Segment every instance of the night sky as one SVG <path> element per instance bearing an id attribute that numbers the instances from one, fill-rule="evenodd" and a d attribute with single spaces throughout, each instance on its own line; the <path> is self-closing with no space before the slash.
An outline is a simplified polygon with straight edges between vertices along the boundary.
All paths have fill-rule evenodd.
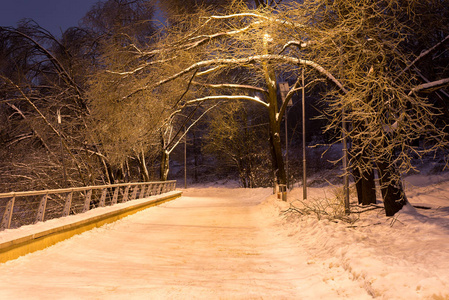
<path id="1" fill-rule="evenodd" d="M 42 28 L 49 30 L 54 36 L 61 37 L 61 32 L 72 26 L 77 26 L 80 20 L 90 9 L 90 8 L 100 0 L 0 0 L 0 26 L 17 26 L 17 22 L 24 18 L 30 18 L 37 22 Z"/>

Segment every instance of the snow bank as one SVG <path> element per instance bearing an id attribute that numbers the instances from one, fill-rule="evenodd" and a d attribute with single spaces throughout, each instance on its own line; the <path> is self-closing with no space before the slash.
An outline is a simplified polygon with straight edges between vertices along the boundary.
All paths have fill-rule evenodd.
<path id="1" fill-rule="evenodd" d="M 375 208 L 350 215 L 352 223 L 344 222 L 333 216 L 322 213 L 319 221 L 315 212 L 303 216 L 296 212 L 285 213 L 291 206 L 302 207 L 302 189 L 296 189 L 291 192 L 287 203 L 280 202 L 271 197 L 264 203 L 265 211 L 271 206 L 285 217 L 277 223 L 279 232 L 295 240 L 309 252 L 311 264 L 321 264 L 330 270 L 340 266 L 373 297 L 384 299 L 449 299 L 449 185 L 448 176 L 439 174 L 431 177 L 417 175 L 407 178 L 407 194 L 411 204 L 432 207 L 428 210 L 418 209 L 408 205 L 393 217 L 386 217 L 383 210 Z M 329 203 L 335 202 L 335 187 L 308 188 L 309 200 L 304 204 L 310 208 L 312 202 L 316 208 L 319 202 L 329 209 Z"/>

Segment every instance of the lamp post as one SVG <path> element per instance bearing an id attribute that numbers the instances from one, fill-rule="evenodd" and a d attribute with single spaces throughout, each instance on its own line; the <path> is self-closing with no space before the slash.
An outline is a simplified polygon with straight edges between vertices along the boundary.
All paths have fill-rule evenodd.
<path id="1" fill-rule="evenodd" d="M 346 115 L 345 110 L 343 107 L 342 116 L 342 128 L 343 142 L 343 161 L 344 183 L 344 200 L 345 214 L 349 215 L 350 213 L 349 189 L 349 184 L 348 163 L 348 158 L 347 137 L 347 130 Z"/>
<path id="2" fill-rule="evenodd" d="M 348 160 L 347 136 L 347 132 L 346 111 L 343 104 L 342 111 L 342 128 L 343 158 L 342 162 L 343 164 L 343 168 L 344 176 L 343 180 L 344 186 L 343 185 L 344 199 L 344 206 L 345 214 L 349 215 L 350 213 L 349 187 Z M 340 67 L 340 76 L 342 76 L 343 70 L 343 63 L 341 59 L 342 55 L 342 49 L 340 44 L 339 50 L 340 54 L 339 69 Z"/>
<path id="3" fill-rule="evenodd" d="M 306 125 L 305 118 L 305 95 L 304 74 L 304 68 L 302 68 L 302 120 L 303 124 L 302 128 L 302 132 L 303 140 L 302 138 L 303 146 L 303 199 L 306 200 L 307 198 L 307 185 L 306 164 L 306 132 L 305 123 Z"/>

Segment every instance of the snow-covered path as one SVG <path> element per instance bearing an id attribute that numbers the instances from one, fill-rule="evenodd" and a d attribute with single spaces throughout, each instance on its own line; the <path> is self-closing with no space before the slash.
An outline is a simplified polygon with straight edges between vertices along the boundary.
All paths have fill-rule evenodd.
<path id="1" fill-rule="evenodd" d="M 270 189 L 228 189 L 211 188 L 186 190 L 182 198 L 143 211 L 112 224 L 87 232 L 43 250 L 0 265 L 0 299 L 309 299 L 372 299 L 356 281 L 351 280 L 343 268 L 326 268 L 319 264 L 311 263 L 308 255 L 299 244 L 283 235 L 270 223 L 272 218 L 259 205 L 270 193 Z"/>

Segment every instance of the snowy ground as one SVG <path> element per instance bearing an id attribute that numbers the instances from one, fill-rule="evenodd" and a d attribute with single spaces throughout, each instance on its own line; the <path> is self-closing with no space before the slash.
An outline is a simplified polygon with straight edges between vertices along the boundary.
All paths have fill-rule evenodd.
<path id="1" fill-rule="evenodd" d="M 372 299 L 449 299 L 449 176 L 440 175 L 428 176 L 416 175 L 408 178 L 407 191 L 411 204 L 433 207 L 427 210 L 408 208 L 394 218 L 387 218 L 379 208 L 352 215 L 352 223 L 341 222 L 339 211 L 331 207 L 334 201 L 334 187 L 309 188 L 309 201 L 306 206 L 312 214 L 283 213 L 291 204 L 277 201 L 269 189 L 240 189 L 228 184 L 224 187 L 200 187 L 186 189 L 182 198 L 143 211 L 114 223 L 82 234 L 43 250 L 0 265 L 0 299 L 147 299 Z M 302 190 L 296 189 L 289 196 L 289 202 L 301 208 Z M 320 209 L 329 211 L 327 216 Z"/>
<path id="2" fill-rule="evenodd" d="M 384 211 L 380 209 L 367 210 L 362 208 L 353 209 L 366 212 L 351 214 L 352 224 L 337 219 L 343 216 L 340 211 L 335 212 L 331 206 L 335 201 L 336 188 L 309 188 L 309 202 L 305 206 L 297 199 L 302 199 L 302 190 L 295 190 L 289 200 L 296 207 L 308 208 L 310 210 L 330 206 L 335 215 L 314 212 L 307 216 L 299 216 L 295 214 L 285 214 L 285 220 L 276 226 L 281 226 L 280 231 L 288 230 L 288 235 L 305 249 L 309 256 L 308 262 L 332 269 L 341 268 L 371 296 L 380 299 L 449 299 L 449 175 L 416 175 L 407 177 L 405 181 L 408 199 L 412 205 L 430 207 L 431 209 L 418 209 L 408 206 L 393 217 L 385 217 Z M 287 210 L 291 204 L 275 202 L 279 212 Z M 328 279 L 342 286 L 331 274 Z"/>

